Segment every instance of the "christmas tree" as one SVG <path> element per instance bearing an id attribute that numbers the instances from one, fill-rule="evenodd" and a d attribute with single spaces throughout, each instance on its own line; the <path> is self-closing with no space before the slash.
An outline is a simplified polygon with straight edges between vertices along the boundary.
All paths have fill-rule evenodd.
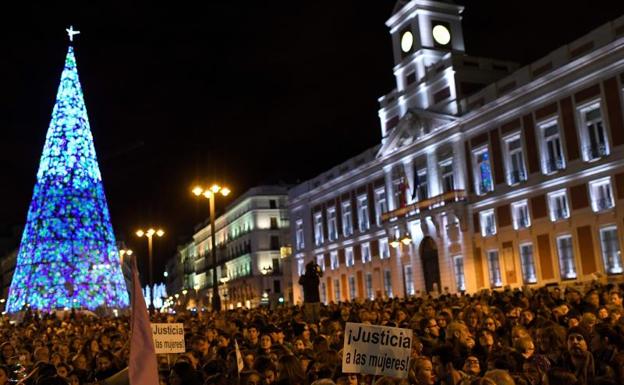
<path id="1" fill-rule="evenodd" d="M 129 299 L 121 269 L 115 240 L 80 83 L 73 49 L 70 45 L 67 55 L 37 175 L 37 179 L 18 253 L 15 271 L 10 288 L 7 309 L 9 313 L 18 311 L 26 307 L 47 311 L 68 308 L 81 308 L 94 309 L 98 307 L 121 308 L 129 306 Z"/>

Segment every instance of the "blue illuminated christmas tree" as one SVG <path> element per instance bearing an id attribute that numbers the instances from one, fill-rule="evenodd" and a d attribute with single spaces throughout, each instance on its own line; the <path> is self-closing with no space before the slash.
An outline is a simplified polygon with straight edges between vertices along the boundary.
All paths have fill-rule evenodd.
<path id="1" fill-rule="evenodd" d="M 25 306 L 46 311 L 67 308 L 81 308 L 94 309 L 98 307 L 121 308 L 129 306 L 129 299 L 121 269 L 115 240 L 80 83 L 73 48 L 69 46 L 59 88 L 38 171 L 37 178 L 22 237 L 7 305 L 7 312 L 17 312 Z"/>

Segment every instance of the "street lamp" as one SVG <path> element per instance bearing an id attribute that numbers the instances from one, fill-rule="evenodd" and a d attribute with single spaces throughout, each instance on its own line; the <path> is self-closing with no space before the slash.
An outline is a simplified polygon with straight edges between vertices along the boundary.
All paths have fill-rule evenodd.
<path id="1" fill-rule="evenodd" d="M 153 264 L 152 239 L 154 235 L 161 237 L 164 235 L 164 230 L 160 229 L 156 230 L 150 227 L 146 232 L 140 229 L 135 232 L 138 237 L 146 237 L 148 240 L 148 246 L 149 268 L 149 281 L 150 303 L 150 307 L 153 307 Z"/>
<path id="2" fill-rule="evenodd" d="M 212 306 L 215 311 L 220 311 L 221 307 L 221 302 L 218 290 L 217 267 L 216 242 L 215 237 L 215 196 L 220 193 L 223 197 L 229 195 L 231 191 L 229 188 L 220 186 L 214 183 L 210 188 L 206 188 L 199 186 L 194 187 L 192 191 L 195 196 L 203 196 L 209 200 L 211 235 L 211 255 L 213 272 L 212 276 L 213 288 Z"/>
<path id="3" fill-rule="evenodd" d="M 130 249 L 121 249 L 119 250 L 120 256 L 120 262 L 122 266 L 124 262 L 124 256 L 126 256 L 126 254 L 129 258 L 133 253 L 134 252 Z"/>

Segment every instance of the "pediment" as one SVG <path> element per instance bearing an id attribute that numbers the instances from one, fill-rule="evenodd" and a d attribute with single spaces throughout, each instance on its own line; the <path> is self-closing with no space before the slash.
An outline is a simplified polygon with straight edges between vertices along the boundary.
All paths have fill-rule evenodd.
<path id="1" fill-rule="evenodd" d="M 390 133 L 382 145 L 377 155 L 379 157 L 389 154 L 396 151 L 401 148 L 409 145 L 425 135 L 457 119 L 455 116 L 448 115 L 422 110 L 410 109 L 400 120 L 396 127 Z"/>

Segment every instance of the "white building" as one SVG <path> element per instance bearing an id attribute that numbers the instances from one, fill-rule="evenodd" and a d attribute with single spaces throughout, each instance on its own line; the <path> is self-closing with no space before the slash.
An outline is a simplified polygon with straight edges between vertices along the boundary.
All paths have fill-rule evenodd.
<path id="1" fill-rule="evenodd" d="M 258 186 L 250 189 L 226 207 L 224 214 L 216 218 L 215 224 L 218 265 L 217 269 L 218 283 L 222 304 L 230 309 L 237 306 L 256 307 L 264 299 L 274 305 L 280 303 L 280 298 L 285 302 L 289 302 L 292 296 L 289 257 L 289 224 L 287 206 L 287 188 L 279 186 Z M 197 228 L 192 241 L 179 247 L 176 259 L 183 275 L 182 282 L 183 289 L 187 289 L 186 306 L 205 306 L 211 303 L 212 290 L 211 229 L 209 224 Z M 183 301 L 185 296 L 179 296 L 178 300 Z"/>
<path id="2" fill-rule="evenodd" d="M 385 296 L 404 296 L 426 291 L 476 291 L 480 289 L 592 279 L 597 273 L 618 280 L 623 272 L 621 249 L 624 189 L 624 124 L 622 99 L 624 86 L 624 16 L 604 25 L 581 38 L 524 67 L 496 60 L 469 56 L 464 51 L 461 23 L 462 6 L 427 0 L 399 1 L 388 22 L 394 54 L 396 88 L 380 99 L 381 144 L 292 189 L 289 194 L 294 252 L 293 275 L 295 282 L 308 260 L 316 259 L 326 271 L 320 291 L 325 301 Z M 302 299 L 299 285 L 295 285 L 294 302 Z"/>

